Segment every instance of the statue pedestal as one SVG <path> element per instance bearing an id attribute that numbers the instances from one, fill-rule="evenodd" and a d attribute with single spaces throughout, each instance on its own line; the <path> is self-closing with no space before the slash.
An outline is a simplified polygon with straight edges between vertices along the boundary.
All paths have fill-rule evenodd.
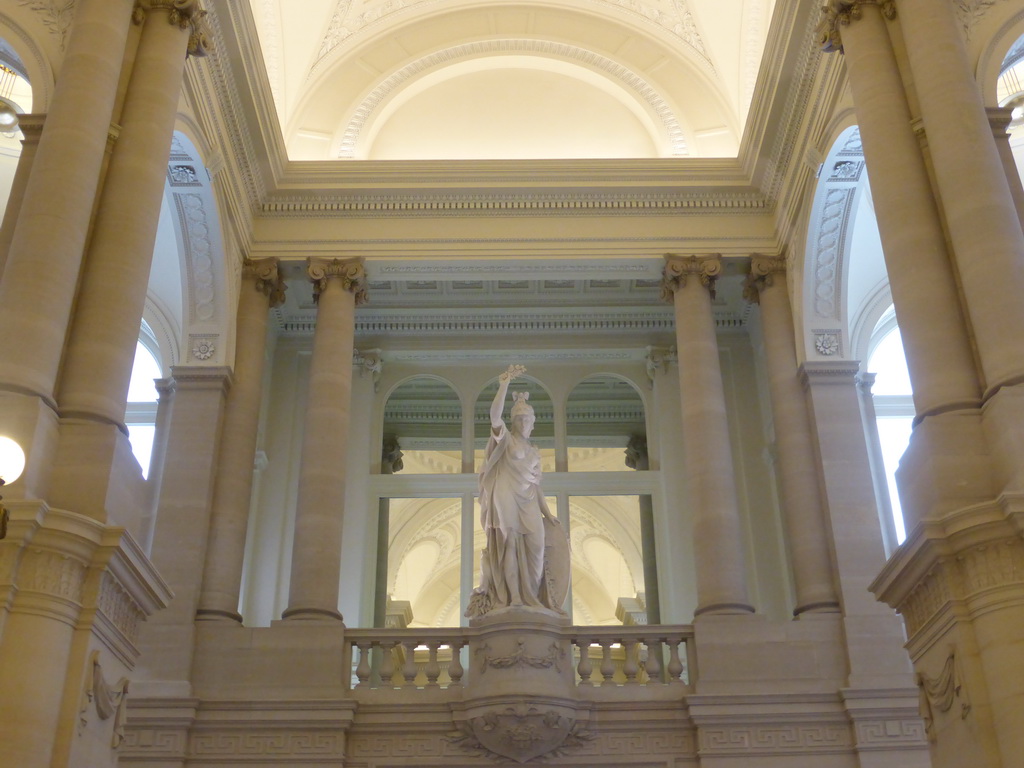
<path id="1" fill-rule="evenodd" d="M 569 619 L 542 609 L 513 607 L 493 611 L 471 620 L 469 625 L 481 631 L 470 644 L 470 657 L 465 696 L 461 704 L 453 706 L 453 718 L 467 745 L 523 763 L 539 756 L 554 752 L 585 736 L 581 728 L 589 718 L 589 708 L 575 697 L 575 667 L 568 633 Z"/>

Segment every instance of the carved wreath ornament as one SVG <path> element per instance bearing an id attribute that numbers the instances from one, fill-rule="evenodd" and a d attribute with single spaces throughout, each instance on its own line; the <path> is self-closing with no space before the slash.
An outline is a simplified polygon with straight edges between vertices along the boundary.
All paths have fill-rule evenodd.
<path id="1" fill-rule="evenodd" d="M 456 723 L 457 730 L 448 735 L 448 741 L 458 747 L 496 761 L 505 758 L 524 763 L 539 758 L 543 759 L 564 756 L 594 738 L 575 718 L 552 708 L 543 708 L 523 702 L 513 705 L 490 709 L 477 716 Z"/>

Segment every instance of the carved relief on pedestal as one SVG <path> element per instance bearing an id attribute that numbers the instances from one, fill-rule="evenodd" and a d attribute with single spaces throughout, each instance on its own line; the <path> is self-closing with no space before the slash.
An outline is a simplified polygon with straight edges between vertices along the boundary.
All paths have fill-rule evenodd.
<path id="1" fill-rule="evenodd" d="M 87 674 L 79 711 L 79 734 L 88 725 L 90 709 L 94 706 L 100 720 L 105 721 L 114 718 L 112 734 L 110 744 L 113 749 L 119 748 L 125 736 L 127 694 L 129 683 L 128 678 L 122 678 L 113 686 L 106 681 L 99 659 L 100 651 L 93 651 L 90 657 L 90 670 Z"/>
<path id="2" fill-rule="evenodd" d="M 920 692 L 920 713 L 930 740 L 935 741 L 935 721 L 937 714 L 944 714 L 953 710 L 962 720 L 966 720 L 971 710 L 970 700 L 964 683 L 964 676 L 955 649 L 951 649 L 942 668 L 934 678 L 918 672 L 917 681 Z"/>
<path id="3" fill-rule="evenodd" d="M 549 758 L 567 755 L 594 738 L 583 726 L 583 722 L 578 722 L 574 708 L 524 700 L 483 709 L 473 709 L 468 719 L 455 721 L 457 730 L 448 735 L 451 744 L 471 753 L 503 757 L 522 763 L 544 756 Z"/>

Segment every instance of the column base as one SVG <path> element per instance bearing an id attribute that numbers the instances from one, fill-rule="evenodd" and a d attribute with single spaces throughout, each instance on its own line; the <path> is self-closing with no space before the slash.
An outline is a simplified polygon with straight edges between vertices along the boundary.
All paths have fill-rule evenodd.
<path id="1" fill-rule="evenodd" d="M 308 620 L 323 621 L 327 620 L 340 622 L 344 620 L 340 611 L 314 607 L 299 607 L 295 608 L 289 608 L 282 613 L 282 620 L 299 620 L 310 621 Z"/>
<path id="2" fill-rule="evenodd" d="M 216 609 L 207 609 L 199 608 L 196 613 L 196 621 L 207 621 L 230 622 L 242 624 L 243 620 L 241 614 L 236 611 L 231 611 Z"/>
<path id="3" fill-rule="evenodd" d="M 700 607 L 694 612 L 694 616 L 709 615 L 739 615 L 754 614 L 755 610 L 753 606 L 743 603 L 715 603 L 710 605 Z"/>

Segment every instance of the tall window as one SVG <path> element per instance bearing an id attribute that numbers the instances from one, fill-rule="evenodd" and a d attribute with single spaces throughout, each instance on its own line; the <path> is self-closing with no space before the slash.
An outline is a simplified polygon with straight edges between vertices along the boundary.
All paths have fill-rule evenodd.
<path id="1" fill-rule="evenodd" d="M 872 390 L 879 436 L 898 542 L 902 543 L 906 535 L 895 479 L 895 472 L 909 442 L 914 414 L 913 393 L 899 329 L 896 325 L 894 312 L 891 307 L 878 322 L 873 336 L 868 361 L 868 370 L 876 375 L 875 384 Z"/>
<path id="2" fill-rule="evenodd" d="M 163 377 L 161 366 L 149 345 L 140 340 L 137 345 L 128 395 L 125 419 L 133 452 L 142 469 L 143 477 L 148 477 L 156 427 L 156 418 L 158 394 L 153 380 Z M 142 332 L 142 339 L 149 341 L 152 333 L 144 322 Z"/>

